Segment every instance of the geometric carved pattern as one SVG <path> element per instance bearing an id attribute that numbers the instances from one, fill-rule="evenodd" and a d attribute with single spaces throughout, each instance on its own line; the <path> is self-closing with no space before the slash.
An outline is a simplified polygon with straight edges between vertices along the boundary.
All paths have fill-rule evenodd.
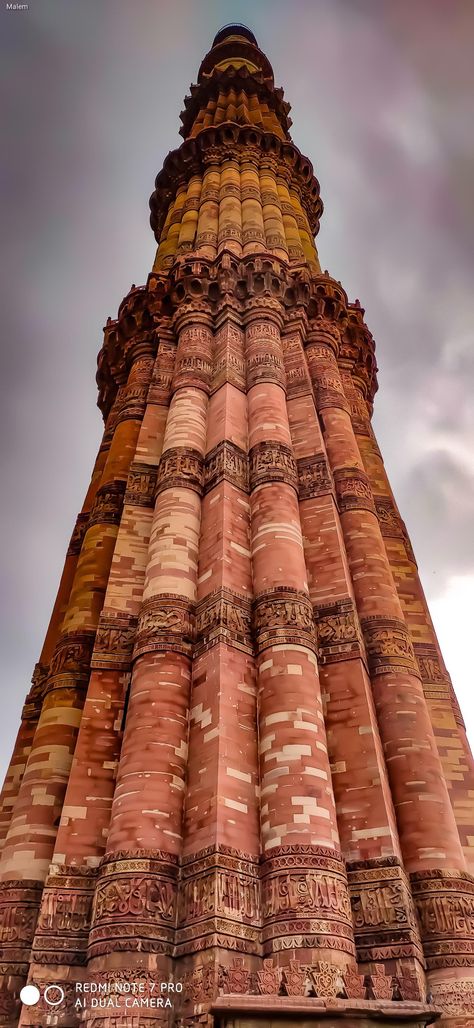
<path id="1" fill-rule="evenodd" d="M 270 482 L 284 482 L 296 489 L 298 488 L 298 478 L 296 465 L 291 448 L 282 443 L 273 442 L 261 442 L 252 447 L 249 453 L 250 475 L 250 491 L 254 490 L 257 486 Z"/>
<path id="2" fill-rule="evenodd" d="M 412 673 L 418 677 L 419 673 L 410 636 L 405 623 L 397 619 L 374 615 L 361 618 L 361 625 L 366 646 L 370 670 L 375 674 L 398 672 L 407 672 Z"/>
<path id="3" fill-rule="evenodd" d="M 438 870 L 431 870 L 410 874 L 412 892 L 423 941 L 424 952 L 428 968 L 474 966 L 474 879 L 466 872 L 461 872 Z"/>
<path id="4" fill-rule="evenodd" d="M 288 588 L 281 587 L 270 590 L 258 596 L 254 601 L 253 608 L 253 620 L 256 646 L 258 654 L 270 646 L 278 644 L 292 645 L 296 644 L 315 649 L 314 625 L 312 607 L 308 597 L 305 592 Z"/>
<path id="5" fill-rule="evenodd" d="M 315 621 L 318 653 L 318 660 L 320 664 L 327 664 L 353 657 L 360 657 L 363 653 L 363 642 L 358 618 L 352 599 L 348 598 L 344 600 L 335 601 L 313 608 Z"/>

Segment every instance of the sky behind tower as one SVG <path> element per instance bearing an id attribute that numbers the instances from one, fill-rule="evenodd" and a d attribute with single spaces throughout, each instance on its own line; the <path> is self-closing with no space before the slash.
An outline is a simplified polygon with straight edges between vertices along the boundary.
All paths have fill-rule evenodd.
<path id="1" fill-rule="evenodd" d="M 4 161 L 1 201 L 3 226 L 1 375 L 2 545 L 2 665 L 4 680 L 0 740 L 1 772 L 8 762 L 21 709 L 49 619 L 70 534 L 83 498 L 102 432 L 94 381 L 96 357 L 107 314 L 113 316 L 131 283 L 144 283 L 156 250 L 148 221 L 148 198 L 167 151 L 179 145 L 179 113 L 202 58 L 222 24 L 239 19 L 253 30 L 292 106 L 292 139 L 313 162 L 325 206 L 318 243 L 322 267 L 341 280 L 351 300 L 359 296 L 376 341 L 380 372 L 374 424 L 395 494 L 411 535 L 427 597 L 472 740 L 474 732 L 470 638 L 474 595 L 474 435 L 472 326 L 474 322 L 474 143 L 472 135 L 474 6 L 469 0 L 218 0 L 31 0 L 28 11 L 0 12 Z"/>

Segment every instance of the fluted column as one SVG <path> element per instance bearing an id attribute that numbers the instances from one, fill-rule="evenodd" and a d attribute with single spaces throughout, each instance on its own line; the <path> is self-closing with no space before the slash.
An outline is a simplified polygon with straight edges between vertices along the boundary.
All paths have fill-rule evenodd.
<path id="1" fill-rule="evenodd" d="M 351 375 L 349 380 L 344 377 L 344 387 L 355 408 L 353 423 L 358 446 L 373 490 L 376 510 L 384 543 L 406 623 L 409 629 L 447 785 L 468 869 L 474 872 L 474 764 L 463 721 L 449 675 L 445 666 L 431 618 L 408 535 L 396 504 L 380 451 L 371 426 L 367 404 L 361 391 L 361 384 Z"/>
<path id="2" fill-rule="evenodd" d="M 306 353 L 328 457 L 333 474 L 346 550 L 368 658 L 379 727 L 392 791 L 405 867 L 410 874 L 424 949 L 433 983 L 445 980 L 459 953 L 469 963 L 469 927 L 465 912 L 474 908 L 474 884 L 465 871 L 465 863 L 414 655 L 385 550 L 371 490 L 355 438 L 336 356 L 340 337 L 336 319 L 341 313 L 340 287 L 327 278 L 321 290 L 330 319 L 320 316 L 313 324 L 307 339 Z M 448 889 L 449 881 L 449 905 L 453 916 L 448 919 L 433 899 L 439 889 Z"/>
<path id="3" fill-rule="evenodd" d="M 276 164 L 275 158 L 262 156 L 260 164 L 260 187 L 266 246 L 274 255 L 284 260 L 288 260 L 288 247 L 285 236 L 280 197 L 278 191 L 275 172 Z"/>
<path id="4" fill-rule="evenodd" d="M 102 863 L 95 898 L 89 950 L 93 968 L 102 966 L 102 957 L 116 949 L 115 938 L 120 936 L 120 953 L 115 956 L 129 967 L 132 953 L 140 949 L 157 954 L 163 970 L 167 968 L 174 941 L 178 860 L 182 845 L 182 818 L 188 743 L 188 714 L 191 678 L 191 661 L 201 510 L 202 479 L 213 337 L 206 316 L 189 311 L 178 319 L 179 338 L 171 400 L 158 476 L 158 492 L 152 524 L 142 603 L 135 642 L 132 682 L 105 857 Z M 134 856 L 134 872 L 130 872 L 129 859 Z M 137 873 L 141 878 L 137 893 Z"/>
<path id="5" fill-rule="evenodd" d="M 260 953 L 259 858 L 260 852 L 256 690 L 255 669 L 251 631 L 252 576 L 250 558 L 250 513 L 248 491 L 248 442 L 246 388 L 243 355 L 243 330 L 230 312 L 221 309 L 216 326 L 214 364 L 208 415 L 197 591 L 196 632 L 192 676 L 189 746 L 184 822 L 184 836 L 175 953 L 180 956 L 179 975 L 205 965 L 208 973 L 218 974 L 218 965 L 232 966 L 236 950 L 245 956 L 246 967 L 252 967 Z M 187 989 L 186 1003 L 192 1001 Z"/>
<path id="6" fill-rule="evenodd" d="M 174 342 L 168 339 L 166 326 L 161 323 L 159 346 L 135 453 L 128 477 L 122 516 L 91 662 L 91 673 L 73 762 L 69 778 L 52 862 L 44 890 L 32 952 L 33 979 L 49 977 L 63 982 L 73 976 L 76 967 L 80 979 L 87 947 L 91 905 L 97 866 L 105 850 L 116 771 L 122 736 L 125 698 L 130 677 L 131 653 L 141 599 L 152 516 L 156 475 L 165 427 L 175 349 Z M 55 962 L 56 936 L 61 935 L 62 967 Z M 41 965 L 50 965 L 48 972 Z"/>
<path id="7" fill-rule="evenodd" d="M 223 249 L 227 249 L 239 256 L 242 252 L 242 217 L 239 162 L 237 156 L 227 155 L 221 169 L 219 203 L 218 250 L 219 254 Z"/>
<path id="8" fill-rule="evenodd" d="M 220 169 L 215 159 L 205 167 L 203 178 L 196 241 L 196 249 L 204 256 L 212 258 L 216 256 L 217 252 L 219 209 Z"/>
<path id="9" fill-rule="evenodd" d="M 420 999 L 424 996 L 423 958 L 407 878 L 403 869 L 396 822 L 371 689 L 366 657 L 337 507 L 333 480 L 315 407 L 303 346 L 306 324 L 305 313 L 301 310 L 287 319 L 283 337 L 289 423 L 299 479 L 299 508 L 310 596 L 316 624 L 317 652 L 328 747 L 342 852 L 347 866 L 359 963 L 367 965 L 383 960 L 387 974 L 418 974 Z"/>
<path id="10" fill-rule="evenodd" d="M 278 306 L 269 301 L 257 305 L 247 314 L 246 345 L 250 463 L 251 544 L 254 591 L 254 627 L 258 675 L 261 806 L 263 944 L 265 953 L 277 953 L 284 963 L 296 921 L 304 941 L 293 940 L 294 947 L 303 949 L 302 957 L 322 956 L 343 965 L 352 962 L 355 953 L 345 870 L 340 851 L 315 650 L 314 627 L 308 589 L 298 507 L 296 466 L 293 455 L 287 413 Z M 312 933 L 311 917 L 326 918 L 324 929 L 319 922 L 318 934 Z"/>
<path id="11" fill-rule="evenodd" d="M 131 368 L 127 384 L 119 393 L 113 412 L 114 432 L 79 557 L 66 613 L 50 667 L 45 698 L 4 846 L 1 871 L 2 877 L 0 913 L 3 941 L 3 958 L 15 967 L 15 978 L 5 981 L 1 991 L 18 990 L 26 973 L 42 889 L 52 855 L 79 727 L 89 675 L 90 661 L 97 623 L 104 597 L 119 522 L 128 467 L 133 454 L 143 411 L 143 382 L 151 368 L 149 361 L 137 360 Z"/>

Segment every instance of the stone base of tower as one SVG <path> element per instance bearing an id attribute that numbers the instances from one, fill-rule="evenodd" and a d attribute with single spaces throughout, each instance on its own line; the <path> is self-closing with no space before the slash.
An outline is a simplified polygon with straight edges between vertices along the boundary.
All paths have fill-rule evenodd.
<path id="1" fill-rule="evenodd" d="M 297 1028 L 366 1028 L 397 1028 L 402 1025 L 420 1028 L 438 1021 L 440 1014 L 433 1006 L 414 1002 L 399 1002 L 367 1000 L 323 1000 L 309 997 L 227 996 L 219 999 L 212 1008 L 215 1028 Z"/>

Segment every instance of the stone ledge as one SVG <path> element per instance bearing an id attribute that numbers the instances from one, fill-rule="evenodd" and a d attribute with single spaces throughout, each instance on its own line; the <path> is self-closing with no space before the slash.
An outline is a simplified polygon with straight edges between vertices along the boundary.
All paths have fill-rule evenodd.
<path id="1" fill-rule="evenodd" d="M 438 1020 L 442 1013 L 432 1005 L 407 1001 L 390 1001 L 342 999 L 323 999 L 311 997 L 297 997 L 238 994 L 230 994 L 219 997 L 212 1005 L 210 1010 L 214 1016 L 220 1016 L 240 1014 L 261 1018 L 291 1018 L 296 1015 L 300 1018 L 305 1015 L 309 1019 L 341 1018 L 356 1017 L 380 1022 L 391 1021 L 393 1025 L 402 1022 L 416 1026 L 429 1025 Z"/>

